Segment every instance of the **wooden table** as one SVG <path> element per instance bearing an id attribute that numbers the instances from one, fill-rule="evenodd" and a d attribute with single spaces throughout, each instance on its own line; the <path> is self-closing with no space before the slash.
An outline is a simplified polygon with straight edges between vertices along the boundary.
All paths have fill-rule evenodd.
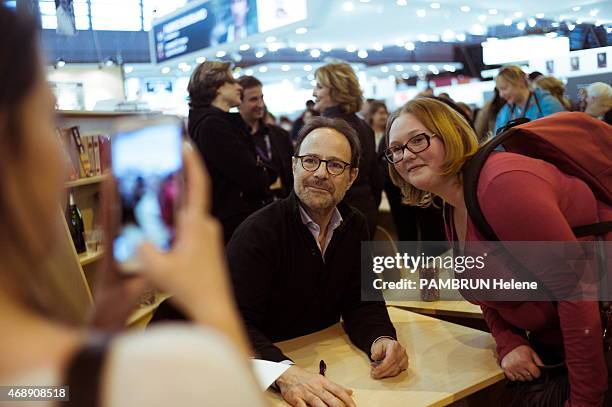
<path id="1" fill-rule="evenodd" d="M 471 303 L 464 300 L 462 301 L 435 301 L 431 302 L 421 301 L 386 301 L 387 306 L 392 306 L 427 315 L 436 316 L 445 316 L 465 318 L 472 318 L 483 319 L 483 315 L 480 306 Z"/>
<path id="2" fill-rule="evenodd" d="M 278 343 L 279 347 L 300 366 L 311 371 L 318 371 L 319 360 L 324 359 L 327 364 L 327 377 L 333 381 L 354 390 L 354 399 L 359 407 L 430 406 L 445 406 L 502 380 L 504 376 L 496 361 L 493 339 L 489 334 L 476 330 L 396 308 L 390 306 L 389 313 L 396 328 L 400 342 L 406 347 L 410 360 L 410 368 L 398 376 L 379 381 L 371 379 L 369 360 L 364 353 L 352 345 L 339 324 L 313 334 Z M 267 398 L 271 406 L 287 406 L 278 393 L 267 391 Z"/>

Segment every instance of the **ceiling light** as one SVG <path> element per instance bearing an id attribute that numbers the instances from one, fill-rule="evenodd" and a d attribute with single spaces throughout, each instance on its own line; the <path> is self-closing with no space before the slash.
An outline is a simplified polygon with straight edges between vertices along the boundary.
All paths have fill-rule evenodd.
<path id="1" fill-rule="evenodd" d="M 456 70 L 455 66 L 447 64 L 446 63 L 443 67 L 443 69 L 449 72 L 455 72 Z"/>
<path id="2" fill-rule="evenodd" d="M 310 52 L 310 56 L 313 58 L 319 58 L 321 55 L 321 51 L 318 49 L 312 49 Z"/>
<path id="3" fill-rule="evenodd" d="M 435 3 L 431 3 L 430 6 L 433 9 L 440 9 L 441 6 L 440 3 L 434 2 Z"/>
<path id="4" fill-rule="evenodd" d="M 400 76 L 404 79 L 409 79 L 410 77 L 411 76 L 407 73 L 404 73 Z"/>
<path id="5" fill-rule="evenodd" d="M 534 18 L 530 18 L 529 17 L 528 22 L 529 27 L 535 27 L 537 23 L 537 22 Z"/>
<path id="6" fill-rule="evenodd" d="M 416 48 L 414 43 L 412 42 L 407 42 L 404 44 L 404 48 L 409 51 L 414 51 L 415 49 Z"/>
<path id="7" fill-rule="evenodd" d="M 268 71 L 268 68 L 265 66 L 263 66 L 258 69 L 258 70 L 260 73 L 264 73 Z"/>
<path id="8" fill-rule="evenodd" d="M 308 31 L 309 30 L 305 27 L 300 27 L 295 30 L 295 32 L 296 34 L 301 35 L 306 34 Z"/>
<path id="9" fill-rule="evenodd" d="M 560 26 L 561 25 L 557 22 L 554 22 L 550 25 L 555 28 L 559 28 Z"/>
<path id="10" fill-rule="evenodd" d="M 357 46 L 353 44 L 349 44 L 348 46 L 347 44 L 346 50 L 347 52 L 351 52 L 352 53 L 356 51 L 357 51 Z"/>
<path id="11" fill-rule="evenodd" d="M 245 75 L 250 76 L 251 76 L 255 73 L 254 72 L 252 69 L 249 69 L 245 70 Z"/>
<path id="12" fill-rule="evenodd" d="M 415 64 L 413 65 L 412 66 L 412 70 L 416 72 L 420 71 L 421 68 L 420 65 Z"/>
<path id="13" fill-rule="evenodd" d="M 537 13 L 536 16 L 536 18 L 541 19 L 543 19 L 545 15 L 544 13 Z"/>
<path id="14" fill-rule="evenodd" d="M 511 26 L 512 24 L 512 19 L 508 18 L 505 18 L 503 22 L 504 25 L 507 26 Z"/>
<path id="15" fill-rule="evenodd" d="M 471 10 L 470 6 L 466 5 L 464 5 L 460 7 L 460 10 L 463 12 L 467 12 L 471 11 Z"/>
<path id="16" fill-rule="evenodd" d="M 516 24 L 517 29 L 519 30 L 523 30 L 527 27 L 526 26 L 525 22 L 520 22 Z"/>
<path id="17" fill-rule="evenodd" d="M 222 57 L 226 56 L 226 52 L 222 50 L 219 51 L 215 54 L 217 58 L 224 58 Z"/>
<path id="18" fill-rule="evenodd" d="M 168 67 L 165 67 L 161 68 L 161 73 L 164 74 L 168 74 L 170 72 L 170 68 Z"/>
<path id="19" fill-rule="evenodd" d="M 354 10 L 354 3 L 351 1 L 345 1 L 342 5 L 342 9 L 345 11 L 350 12 Z"/>
<path id="20" fill-rule="evenodd" d="M 383 45 L 380 43 L 378 42 L 373 44 L 373 49 L 376 51 L 382 51 L 383 49 Z"/>
<path id="21" fill-rule="evenodd" d="M 109 58 L 105 61 L 105 65 L 108 67 L 112 67 L 111 66 L 115 65 L 115 61 L 111 58 Z"/>
<path id="22" fill-rule="evenodd" d="M 487 17 L 486 15 L 480 15 L 479 14 L 478 19 L 481 23 L 484 23 L 486 21 Z"/>
<path id="23" fill-rule="evenodd" d="M 302 43 L 298 43 L 295 48 L 296 51 L 299 52 L 304 52 L 307 48 L 306 44 Z"/>
<path id="24" fill-rule="evenodd" d="M 407 4 L 407 0 L 396 0 L 396 4 L 399 6 L 406 6 Z"/>
<path id="25" fill-rule="evenodd" d="M 242 51 L 246 51 L 250 49 L 250 45 L 248 44 L 241 44 L 239 48 L 241 52 Z"/>
<path id="26" fill-rule="evenodd" d="M 590 10 L 589 14 L 591 17 L 595 17 L 599 13 L 599 9 L 593 9 L 591 10 Z"/>
<path id="27" fill-rule="evenodd" d="M 488 12 L 490 15 L 496 15 L 498 14 L 498 10 L 496 9 L 489 9 Z"/>
<path id="28" fill-rule="evenodd" d="M 395 65 L 395 70 L 399 72 L 403 71 L 404 69 L 405 68 L 401 65 Z"/>
<path id="29" fill-rule="evenodd" d="M 273 43 L 277 41 L 276 37 L 272 36 L 268 36 L 267 38 L 266 36 L 265 42 L 268 43 Z"/>
<path id="30" fill-rule="evenodd" d="M 462 33 L 458 34 L 457 33 L 456 39 L 461 42 L 464 42 L 466 39 L 466 35 Z"/>
<path id="31" fill-rule="evenodd" d="M 256 58 L 261 58 L 265 55 L 265 51 L 260 50 L 256 52 L 255 55 Z"/>
<path id="32" fill-rule="evenodd" d="M 421 18 L 426 16 L 426 11 L 423 9 L 419 9 L 416 11 L 416 15 Z"/>
<path id="33" fill-rule="evenodd" d="M 571 9 L 575 12 L 577 12 L 581 10 L 581 6 L 575 6 Z"/>
<path id="34" fill-rule="evenodd" d="M 580 18 L 576 20 L 576 21 L 577 24 L 581 24 L 585 21 L 581 18 Z"/>
<path id="35" fill-rule="evenodd" d="M 328 44 L 324 44 L 321 48 L 323 52 L 329 52 L 333 49 L 332 45 Z"/>
<path id="36" fill-rule="evenodd" d="M 575 25 L 573 24 L 567 24 L 567 27 L 569 31 L 573 31 L 575 27 Z"/>
<path id="37" fill-rule="evenodd" d="M 303 70 L 307 72 L 308 72 L 312 71 L 313 67 L 310 65 L 304 65 Z"/>
<path id="38" fill-rule="evenodd" d="M 523 13 L 519 11 L 515 12 L 514 11 L 514 16 L 517 18 L 521 18 L 523 15 Z"/>
<path id="39" fill-rule="evenodd" d="M 389 68 L 387 66 L 383 66 L 380 68 L 381 72 L 386 73 L 390 72 L 389 71 Z"/>
<path id="40" fill-rule="evenodd" d="M 202 56 L 197 58 L 196 59 L 196 63 L 200 64 L 206 61 L 206 57 Z"/>
<path id="41" fill-rule="evenodd" d="M 485 35 L 487 31 L 485 27 L 479 24 L 474 24 L 470 29 L 470 34 L 475 35 Z"/>
<path id="42" fill-rule="evenodd" d="M 58 59 L 55 65 L 56 65 L 57 68 L 61 68 L 65 66 L 66 64 L 65 60 L 61 59 Z"/>
<path id="43" fill-rule="evenodd" d="M 456 35 L 454 31 L 449 29 L 444 30 L 444 31 L 442 35 L 442 39 L 445 41 L 450 41 L 454 40 L 455 36 Z"/>
<path id="44" fill-rule="evenodd" d="M 431 64 L 427 66 L 429 67 L 428 68 L 430 71 L 437 70 L 436 66 Z"/>
<path id="45" fill-rule="evenodd" d="M 283 47 L 278 43 L 272 43 L 268 45 L 268 50 L 271 52 L 275 52 L 281 49 Z"/>
<path id="46" fill-rule="evenodd" d="M 544 35 L 547 37 L 550 38 L 556 38 L 558 35 L 558 33 L 554 32 L 550 32 Z"/>
<path id="47" fill-rule="evenodd" d="M 135 69 L 131 66 L 125 66 L 124 68 L 124 72 L 127 74 L 132 73 L 134 70 Z"/>
<path id="48" fill-rule="evenodd" d="M 358 55 L 359 58 L 364 59 L 368 57 L 368 52 L 365 50 L 359 50 L 357 55 Z"/>
<path id="49" fill-rule="evenodd" d="M 281 70 L 284 72 L 288 72 L 291 69 L 289 65 L 285 64 L 281 66 Z"/>
<path id="50" fill-rule="evenodd" d="M 388 75 L 387 79 L 390 81 L 395 81 L 395 79 L 396 79 L 394 75 Z"/>

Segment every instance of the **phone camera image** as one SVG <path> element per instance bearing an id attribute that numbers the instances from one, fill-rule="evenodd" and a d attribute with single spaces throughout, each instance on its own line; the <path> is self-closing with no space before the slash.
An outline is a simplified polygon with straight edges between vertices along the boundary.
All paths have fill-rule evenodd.
<path id="1" fill-rule="evenodd" d="M 174 215 L 181 195 L 182 175 L 182 158 L 181 154 L 182 134 L 181 127 L 174 123 L 157 124 L 131 131 L 119 133 L 114 137 L 112 145 L 112 172 L 115 179 L 120 200 L 121 213 L 119 230 L 113 242 L 113 254 L 116 261 L 121 264 L 128 264 L 135 261 L 138 248 L 143 241 L 149 241 L 160 250 L 166 251 L 170 248 L 175 234 Z"/>

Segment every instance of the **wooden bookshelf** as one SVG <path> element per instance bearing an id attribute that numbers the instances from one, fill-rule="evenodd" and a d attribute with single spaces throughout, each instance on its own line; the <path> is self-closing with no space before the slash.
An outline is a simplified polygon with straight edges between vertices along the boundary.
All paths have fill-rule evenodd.
<path id="1" fill-rule="evenodd" d="M 83 320 L 89 315 L 93 306 L 93 296 L 96 273 L 101 260 L 104 256 L 104 250 L 99 250 L 93 253 L 89 252 L 77 255 L 65 218 L 63 207 L 59 215 L 64 219 L 65 231 L 61 244 L 61 250 L 58 256 L 57 265 L 54 269 L 58 280 L 64 282 L 64 289 L 74 306 L 75 312 L 83 316 Z M 111 112 L 77 111 L 57 111 L 58 127 L 63 128 L 79 126 L 81 134 L 112 134 L 116 126 L 116 120 L 127 116 L 150 117 L 157 116 L 159 112 Z M 84 178 L 71 181 L 65 183 L 66 195 L 71 190 L 76 204 L 82 215 L 85 231 L 90 231 L 100 227 L 99 210 L 99 200 L 100 185 L 109 175 L 103 175 Z M 164 300 L 161 297 L 149 305 L 150 300 L 130 317 L 130 325 L 138 326 L 143 323 L 147 323 L 154 309 Z"/>

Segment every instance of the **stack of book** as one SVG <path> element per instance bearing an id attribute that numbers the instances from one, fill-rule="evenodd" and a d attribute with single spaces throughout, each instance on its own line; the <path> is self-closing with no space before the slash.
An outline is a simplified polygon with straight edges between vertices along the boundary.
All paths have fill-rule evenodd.
<path id="1" fill-rule="evenodd" d="M 81 135 L 78 126 L 68 128 L 57 128 L 57 135 L 64 152 L 64 157 L 69 174 L 69 180 L 73 180 L 101 175 L 107 172 L 110 168 L 110 135 Z"/>

